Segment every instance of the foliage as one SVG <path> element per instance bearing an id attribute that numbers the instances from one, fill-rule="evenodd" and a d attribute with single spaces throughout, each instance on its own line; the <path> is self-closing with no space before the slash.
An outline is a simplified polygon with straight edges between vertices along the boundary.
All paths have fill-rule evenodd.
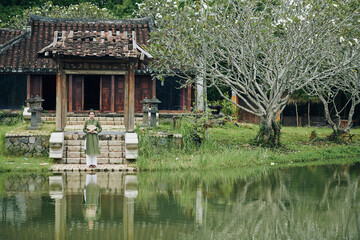
<path id="1" fill-rule="evenodd" d="M 232 117 L 235 113 L 236 113 L 237 109 L 233 103 L 225 99 L 223 99 L 215 101 L 209 102 L 210 107 L 211 105 L 215 106 L 216 105 L 221 106 L 221 111 L 224 115 Z M 229 96 L 227 95 L 226 95 L 227 97 Z"/>
<path id="2" fill-rule="evenodd" d="M 295 91 L 303 88 L 316 79 L 327 79 L 338 74 L 349 66 L 351 62 L 356 60 L 357 53 L 352 55 L 343 52 L 338 43 L 338 36 L 333 33 L 345 31 L 350 24 L 356 24 L 357 8 L 353 9 L 355 13 L 345 10 L 348 14 L 338 15 L 336 20 L 330 17 L 337 9 L 336 4 L 329 4 L 328 0 L 316 1 L 243 1 L 211 1 L 188 1 L 174 0 L 164 1 L 146 0 L 140 6 L 139 16 L 152 15 L 157 26 L 157 30 L 152 35 L 151 45 L 148 50 L 154 55 L 157 60 L 153 62 L 153 67 L 160 70 L 154 74 L 159 78 L 176 75 L 190 81 L 205 79 L 205 85 L 214 86 L 224 98 L 231 102 L 233 101 L 223 93 L 223 88 L 230 89 L 235 92 L 243 104 L 233 103 L 239 108 L 260 117 L 265 130 L 259 136 L 263 142 L 272 141 L 274 145 L 279 145 L 280 129 L 275 118 L 283 111 L 291 96 Z M 335 65 L 331 60 L 337 61 Z"/>
<path id="3" fill-rule="evenodd" d="M 108 9 L 112 14 L 118 18 L 125 18 L 133 15 L 136 10 L 138 9 L 137 4 L 143 0 L 106 0 L 108 1 L 100 0 L 52 0 L 52 5 L 58 5 L 56 6 L 67 8 L 71 6 L 86 4 L 90 4 L 100 9 Z M 14 18 L 17 16 L 23 16 L 23 12 L 30 9 L 41 8 L 45 5 L 48 4 L 48 0 L 29 1 L 25 0 L 13 0 L 0 3 L 0 7 L 2 10 L 0 14 L 0 25 L 3 27 L 12 27 L 11 22 L 14 22 Z M 100 17 L 91 17 L 94 18 L 102 18 Z M 94 9 L 88 9 L 90 11 Z"/>
<path id="4" fill-rule="evenodd" d="M 32 14 L 49 17 L 60 18 L 77 18 L 100 19 L 113 19 L 116 17 L 108 9 L 104 8 L 100 8 L 96 5 L 88 2 L 66 6 L 55 5 L 50 1 L 39 7 L 34 7 L 24 10 L 19 14 L 12 17 L 8 22 L 2 23 L 1 27 L 16 28 L 25 28 L 27 22 L 29 18 L 30 14 Z"/>

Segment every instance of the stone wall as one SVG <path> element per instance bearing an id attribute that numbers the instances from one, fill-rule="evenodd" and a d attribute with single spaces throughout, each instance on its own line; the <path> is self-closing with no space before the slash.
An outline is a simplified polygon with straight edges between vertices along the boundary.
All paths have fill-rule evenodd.
<path id="1" fill-rule="evenodd" d="M 49 157 L 49 143 L 50 135 L 45 135 L 25 134 L 5 134 L 5 153 L 18 156 L 31 157 Z"/>

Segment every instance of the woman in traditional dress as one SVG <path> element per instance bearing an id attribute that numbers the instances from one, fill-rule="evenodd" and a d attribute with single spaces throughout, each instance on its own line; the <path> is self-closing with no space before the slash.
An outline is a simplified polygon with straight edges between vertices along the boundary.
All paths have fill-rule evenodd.
<path id="1" fill-rule="evenodd" d="M 95 110 L 90 110 L 89 113 L 89 119 L 85 121 L 83 128 L 83 130 L 86 134 L 85 150 L 86 156 L 86 165 L 90 168 L 96 168 L 97 162 L 97 155 L 100 154 L 99 145 L 99 140 L 98 135 L 102 130 L 102 128 L 98 120 L 94 119 L 95 114 Z"/>

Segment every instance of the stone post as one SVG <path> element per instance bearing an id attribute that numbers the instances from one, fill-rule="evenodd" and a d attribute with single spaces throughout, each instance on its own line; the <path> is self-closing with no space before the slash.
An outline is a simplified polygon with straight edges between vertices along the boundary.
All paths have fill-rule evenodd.
<path id="1" fill-rule="evenodd" d="M 29 110 L 31 113 L 31 122 L 30 127 L 27 128 L 30 130 L 34 130 L 39 129 L 39 125 L 41 124 L 41 111 L 44 109 L 41 107 L 41 103 L 45 100 L 43 99 L 41 99 L 38 95 L 35 97 L 31 96 L 30 98 L 25 101 L 28 103 L 29 103 Z"/>
<path id="2" fill-rule="evenodd" d="M 149 125 L 148 112 L 149 114 L 149 105 L 150 101 L 146 96 L 145 99 L 140 102 L 143 104 L 142 112 L 143 110 L 143 125 L 144 127 L 148 127 Z"/>
<path id="3" fill-rule="evenodd" d="M 158 112 L 158 104 L 159 104 L 162 102 L 155 97 L 151 99 L 150 102 L 151 109 L 150 110 L 151 116 L 150 121 L 150 125 L 151 127 L 155 127 L 156 125 L 156 115 Z"/>

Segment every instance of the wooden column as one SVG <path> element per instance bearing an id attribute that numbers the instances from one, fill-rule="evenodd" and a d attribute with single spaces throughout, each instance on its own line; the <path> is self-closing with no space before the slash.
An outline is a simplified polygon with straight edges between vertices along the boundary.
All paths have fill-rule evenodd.
<path id="1" fill-rule="evenodd" d="M 191 112 L 191 96 L 192 92 L 191 89 L 192 91 L 191 86 L 192 86 L 191 83 L 188 83 L 187 90 L 187 111 L 190 112 Z"/>
<path id="2" fill-rule="evenodd" d="M 63 71 L 62 64 L 61 62 L 58 58 L 56 61 L 57 68 L 56 83 L 56 131 L 63 131 L 66 125 L 67 109 L 67 102 L 66 75 Z"/>
<path id="3" fill-rule="evenodd" d="M 110 101 L 110 110 L 113 114 L 115 111 L 115 76 L 113 75 L 111 75 L 111 86 Z"/>
<path id="4" fill-rule="evenodd" d="M 156 97 L 156 80 L 155 77 L 152 81 L 152 98 Z"/>
<path id="5" fill-rule="evenodd" d="M 129 127 L 128 132 L 133 132 L 135 128 L 135 68 L 134 63 L 130 63 L 129 70 Z"/>
<path id="6" fill-rule="evenodd" d="M 62 95 L 61 99 L 62 109 L 61 115 L 62 121 L 62 129 L 64 130 L 65 126 L 66 128 L 67 118 L 67 93 L 66 78 L 66 74 L 63 72 L 62 71 L 61 78 Z"/>
<path id="7" fill-rule="evenodd" d="M 31 77 L 30 79 L 30 74 L 28 74 L 27 77 L 27 99 L 29 99 L 31 95 L 31 88 L 30 81 Z M 29 107 L 29 103 L 27 103 L 27 107 Z"/>
<path id="8" fill-rule="evenodd" d="M 181 109 L 179 110 L 184 110 L 185 108 L 185 101 L 186 95 L 185 97 L 186 93 L 184 86 L 180 91 L 181 91 L 180 98 L 180 107 Z"/>
<path id="9" fill-rule="evenodd" d="M 69 75 L 69 97 L 68 95 L 69 102 L 68 100 L 69 104 L 69 112 L 73 112 L 73 75 Z"/>
<path id="10" fill-rule="evenodd" d="M 104 111 L 103 110 L 102 103 L 103 105 L 103 101 L 102 97 L 103 99 L 103 93 L 102 95 L 103 91 L 102 87 L 103 85 L 103 77 L 101 74 L 100 79 L 100 102 L 99 104 L 100 112 Z"/>
<path id="11" fill-rule="evenodd" d="M 56 76 L 56 131 L 62 131 L 62 123 L 61 116 L 62 111 L 61 106 L 62 108 L 61 98 L 62 94 L 61 75 L 60 71 L 58 69 Z"/>
<path id="12" fill-rule="evenodd" d="M 42 98 L 43 98 L 42 85 L 43 80 L 42 82 L 43 78 L 43 77 L 44 76 L 40 75 L 40 80 L 38 81 L 40 82 L 39 85 L 40 90 L 39 88 L 40 94 L 38 95 Z"/>
<path id="13" fill-rule="evenodd" d="M 128 131 L 129 127 L 129 120 L 128 115 L 129 117 L 129 73 L 128 71 L 125 75 L 124 84 L 124 123 L 126 131 Z"/>
<path id="14" fill-rule="evenodd" d="M 134 63 L 129 63 L 128 67 L 128 71 L 126 75 L 125 76 L 124 106 L 124 120 L 126 131 L 127 132 L 133 132 L 135 128 L 135 115 L 134 117 L 135 111 L 135 70 Z"/>

